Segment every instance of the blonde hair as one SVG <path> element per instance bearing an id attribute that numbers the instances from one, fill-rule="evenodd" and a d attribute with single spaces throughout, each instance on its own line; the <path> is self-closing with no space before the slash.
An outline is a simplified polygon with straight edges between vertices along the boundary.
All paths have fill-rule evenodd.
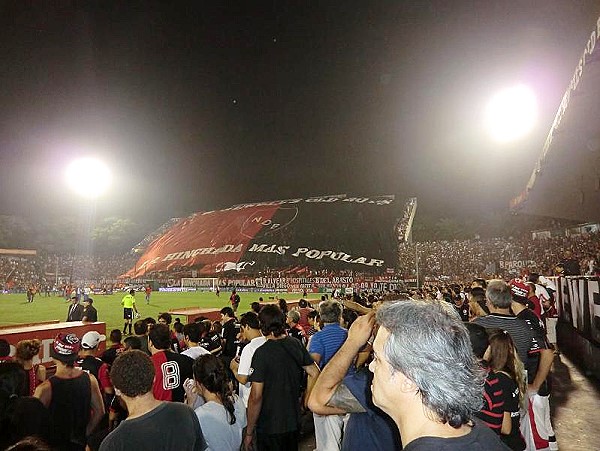
<path id="1" fill-rule="evenodd" d="M 472 299 L 467 303 L 469 304 L 470 314 L 470 319 L 474 319 L 474 318 L 486 316 L 486 313 L 481 306 L 476 300 Z"/>

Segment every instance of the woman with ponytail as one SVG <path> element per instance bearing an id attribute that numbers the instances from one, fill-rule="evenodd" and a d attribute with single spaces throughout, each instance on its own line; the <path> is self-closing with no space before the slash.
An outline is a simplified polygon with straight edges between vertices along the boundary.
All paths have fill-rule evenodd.
<path id="1" fill-rule="evenodd" d="M 46 368 L 42 365 L 33 363 L 33 358 L 39 354 L 41 345 L 41 341 L 37 339 L 33 339 L 31 340 L 23 340 L 18 342 L 16 348 L 16 360 L 24 369 L 27 375 L 25 383 L 28 397 L 33 395 L 37 386 L 46 380 Z"/>
<path id="2" fill-rule="evenodd" d="M 483 358 L 489 366 L 491 372 L 498 381 L 497 391 L 502 391 L 503 409 L 503 419 L 500 434 L 502 440 L 512 451 L 521 451 L 526 448 L 524 440 L 521 435 L 519 427 L 520 423 L 520 406 L 524 405 L 527 392 L 527 383 L 525 377 L 524 365 L 519 358 L 511 336 L 506 331 L 496 329 L 489 334 L 489 346 Z"/>
<path id="3" fill-rule="evenodd" d="M 244 405 L 241 399 L 233 393 L 232 385 L 226 367 L 219 358 L 211 354 L 199 356 L 195 361 L 193 367 L 195 383 L 195 392 L 204 399 L 205 403 L 195 409 L 209 450 L 218 451 L 239 451 L 242 441 L 242 431 L 246 424 L 246 414 Z"/>

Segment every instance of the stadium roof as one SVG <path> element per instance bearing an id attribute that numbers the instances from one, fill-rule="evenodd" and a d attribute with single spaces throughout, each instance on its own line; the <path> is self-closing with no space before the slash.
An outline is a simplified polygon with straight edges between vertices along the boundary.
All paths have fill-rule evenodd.
<path id="1" fill-rule="evenodd" d="M 511 202 L 511 208 L 515 211 L 558 218 L 564 218 L 582 221 L 600 221 L 600 43 L 596 42 L 600 35 L 600 18 L 596 28 L 592 33 L 562 101 L 543 148 L 525 190 Z"/>

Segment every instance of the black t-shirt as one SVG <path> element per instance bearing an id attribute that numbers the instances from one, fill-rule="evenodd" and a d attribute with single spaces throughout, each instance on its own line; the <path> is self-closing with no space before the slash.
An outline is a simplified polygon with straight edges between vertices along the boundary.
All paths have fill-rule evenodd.
<path id="1" fill-rule="evenodd" d="M 306 338 L 304 333 L 302 329 L 300 329 L 297 327 L 291 327 L 293 328 L 288 329 L 288 335 L 296 339 L 304 346 L 306 345 Z"/>
<path id="2" fill-rule="evenodd" d="M 526 308 L 517 315 L 517 318 L 524 320 L 531 330 L 535 341 L 539 346 L 535 349 L 530 350 L 529 355 L 529 365 L 527 366 L 529 383 L 535 379 L 539 365 L 540 359 L 540 353 L 542 349 L 548 349 L 549 347 L 546 336 L 545 328 L 543 323 L 532 310 Z M 540 392 L 546 391 L 546 386 L 540 388 Z"/>
<path id="3" fill-rule="evenodd" d="M 82 318 L 87 316 L 87 321 L 90 322 L 96 322 L 98 317 L 97 316 L 97 312 L 96 308 L 90 305 L 91 306 L 85 307 L 84 307 L 82 315 Z"/>
<path id="4" fill-rule="evenodd" d="M 221 348 L 221 339 L 219 335 L 214 333 L 201 338 L 199 345 L 207 350 L 212 353 L 217 349 Z M 218 351 L 217 355 L 221 353 Z"/>
<path id="5" fill-rule="evenodd" d="M 510 412 L 512 425 L 510 434 L 500 434 L 502 441 L 514 451 L 521 451 L 525 449 L 525 443 L 520 432 L 520 421 L 519 390 L 515 381 L 506 374 L 502 372 L 495 372 L 494 375 L 498 380 L 498 389 L 502 391 L 502 402 L 503 400 L 502 412 Z"/>
<path id="6" fill-rule="evenodd" d="M 503 451 L 510 450 L 502 442 L 496 434 L 483 424 L 476 420 L 472 429 L 469 433 L 463 436 L 450 438 L 428 437 L 421 437 L 411 442 L 403 448 L 406 451 L 463 451 L 467 450 L 472 451 Z"/>
<path id="7" fill-rule="evenodd" d="M 464 322 L 468 322 L 469 320 L 469 315 L 470 311 L 469 304 L 465 302 L 461 305 L 454 304 L 454 307 L 457 312 L 460 316 L 462 321 Z"/>
<path id="8" fill-rule="evenodd" d="M 93 375 L 99 380 L 99 372 L 100 368 L 105 362 L 98 358 L 90 355 L 84 357 L 77 360 L 75 366 L 79 367 Z"/>
<path id="9" fill-rule="evenodd" d="M 299 405 L 303 373 L 302 367 L 313 364 L 313 360 L 299 341 L 291 337 L 286 337 L 278 340 L 268 340 L 256 350 L 252 360 L 252 366 L 249 381 L 263 383 L 262 407 L 257 424 L 257 432 L 265 434 L 281 434 L 296 431 L 298 427 Z"/>
<path id="10" fill-rule="evenodd" d="M 222 332 L 222 337 L 224 341 L 223 352 L 223 356 L 232 358 L 235 357 L 237 348 L 237 337 L 239 330 L 234 319 L 230 319 L 225 324 L 224 322 Z"/>
<path id="11" fill-rule="evenodd" d="M 481 325 L 486 328 L 499 328 L 507 331 L 513 340 L 519 356 L 527 369 L 529 382 L 532 382 L 537 371 L 537 362 L 535 359 L 535 353 L 539 353 L 544 345 L 543 341 L 536 337 L 530 325 L 522 319 L 511 315 L 496 313 L 474 319 L 474 323 Z"/>
<path id="12" fill-rule="evenodd" d="M 104 351 L 101 356 L 100 359 L 110 365 L 112 365 L 117 356 L 122 352 L 123 352 L 124 346 L 120 343 L 112 346 Z"/>

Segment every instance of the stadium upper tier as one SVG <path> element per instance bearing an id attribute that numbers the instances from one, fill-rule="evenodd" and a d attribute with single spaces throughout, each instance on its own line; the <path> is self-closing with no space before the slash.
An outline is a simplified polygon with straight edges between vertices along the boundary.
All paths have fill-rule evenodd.
<path id="1" fill-rule="evenodd" d="M 494 278 L 498 277 L 509 278 L 515 277 L 525 268 L 547 275 L 553 274 L 556 265 L 568 249 L 580 263 L 582 274 L 600 274 L 600 234 L 596 232 L 586 233 L 570 236 L 558 236 L 536 239 L 530 237 L 479 239 L 455 241 L 430 241 L 400 244 L 398 256 L 399 262 L 396 276 L 407 279 L 415 279 L 417 266 L 415 260 L 418 255 L 419 278 L 423 281 L 469 281 L 476 277 Z M 133 264 L 132 253 L 108 258 L 65 255 L 29 256 L 0 256 L 0 289 L 23 291 L 33 284 L 42 289 L 57 284 L 72 283 L 82 285 L 89 283 L 99 286 L 116 283 L 118 275 Z M 329 270 L 309 270 L 297 275 L 303 277 L 350 276 L 356 275 L 367 276 L 369 267 L 361 264 L 363 269 L 333 271 Z M 190 276 L 189 268 L 151 274 L 151 279 L 164 282 Z M 269 270 L 262 273 L 261 277 L 276 277 L 289 275 L 288 271 Z M 221 274 L 220 278 L 242 278 L 251 271 Z M 127 282 L 126 278 L 119 282 Z"/>
<path id="2" fill-rule="evenodd" d="M 592 32 L 562 100 L 553 123 L 528 183 L 523 192 L 511 202 L 511 208 L 527 213 L 559 218 L 566 218 L 581 221 L 600 221 L 600 123 L 597 118 L 600 117 L 600 46 L 596 44 L 600 34 L 600 17 L 595 28 Z"/>

